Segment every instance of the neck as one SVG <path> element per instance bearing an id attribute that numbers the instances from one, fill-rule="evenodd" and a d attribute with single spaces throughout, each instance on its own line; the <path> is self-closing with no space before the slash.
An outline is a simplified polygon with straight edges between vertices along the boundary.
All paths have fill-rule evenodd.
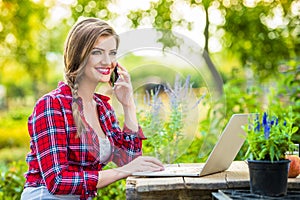
<path id="1" fill-rule="evenodd" d="M 93 100 L 93 96 L 97 85 L 85 81 L 81 81 L 79 84 L 78 90 L 78 94 L 82 99 L 85 102 L 92 102 Z"/>

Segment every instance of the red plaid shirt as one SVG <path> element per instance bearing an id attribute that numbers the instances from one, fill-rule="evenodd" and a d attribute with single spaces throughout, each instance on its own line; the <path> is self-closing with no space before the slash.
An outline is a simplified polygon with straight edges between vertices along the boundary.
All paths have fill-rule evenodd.
<path id="1" fill-rule="evenodd" d="M 29 171 L 25 174 L 26 180 L 25 187 L 31 187 L 46 186 L 50 193 L 62 195 L 70 194 L 75 195 L 81 195 L 81 199 L 95 196 L 97 191 L 96 187 L 98 180 L 98 171 L 111 160 L 119 166 L 126 164 L 135 158 L 141 155 L 142 141 L 145 138 L 140 127 L 138 132 L 133 132 L 126 127 L 121 131 L 113 109 L 108 102 L 109 98 L 98 94 L 94 94 L 94 99 L 97 103 L 97 109 L 100 123 L 112 146 L 112 153 L 110 159 L 104 163 L 100 162 L 98 137 L 88 125 L 88 132 L 79 137 L 77 135 L 77 130 L 73 119 L 72 110 L 72 95 L 69 86 L 60 81 L 58 88 L 47 94 L 38 100 L 32 114 L 29 118 L 28 123 L 28 130 L 31 138 L 30 143 L 30 151 L 27 156 L 26 160 L 29 166 Z"/>

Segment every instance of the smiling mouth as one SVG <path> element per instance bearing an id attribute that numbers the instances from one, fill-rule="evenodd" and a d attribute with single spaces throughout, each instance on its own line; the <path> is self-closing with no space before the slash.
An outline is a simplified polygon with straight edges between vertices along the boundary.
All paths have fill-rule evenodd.
<path id="1" fill-rule="evenodd" d="M 110 68 L 97 68 L 97 71 L 104 75 L 106 75 L 110 74 Z"/>

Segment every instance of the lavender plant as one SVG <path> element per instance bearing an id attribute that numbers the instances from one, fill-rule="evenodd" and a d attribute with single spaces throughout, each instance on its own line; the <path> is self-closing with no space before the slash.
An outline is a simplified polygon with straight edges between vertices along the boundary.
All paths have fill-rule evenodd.
<path id="1" fill-rule="evenodd" d="M 292 136 L 298 129 L 298 127 L 293 127 L 293 125 L 295 118 L 292 111 L 289 111 L 288 115 L 281 119 L 274 115 L 269 115 L 265 112 L 261 115 L 257 114 L 253 122 L 250 122 L 249 125 L 244 127 L 244 129 L 247 133 L 246 140 L 248 144 L 248 149 L 246 153 L 246 157 L 251 159 L 258 160 L 272 160 L 270 161 L 285 159 L 286 152 L 296 150 L 296 145 L 292 141 Z"/>
<path id="2" fill-rule="evenodd" d="M 153 92 L 153 90 L 149 93 L 147 90 L 145 100 L 146 105 L 150 108 L 149 112 L 146 112 L 144 117 L 140 118 L 140 122 L 144 130 L 144 131 L 148 138 L 146 143 L 154 153 L 154 155 L 158 158 L 160 158 L 159 151 L 159 150 L 165 139 L 166 134 L 165 133 L 164 126 L 161 114 L 161 110 L 163 105 L 161 100 L 159 96 L 160 88 L 161 87 L 157 87 Z"/>
<path id="3" fill-rule="evenodd" d="M 144 143 L 144 153 L 149 154 L 154 153 L 154 156 L 167 163 L 174 161 L 178 157 L 181 152 L 180 146 L 186 146 L 187 135 L 185 132 L 186 126 L 186 122 L 188 115 L 201 101 L 205 95 L 193 102 L 190 101 L 193 94 L 192 89 L 192 85 L 190 82 L 190 76 L 187 76 L 184 84 L 177 75 L 173 87 L 169 85 L 164 86 L 162 90 L 160 86 L 153 91 L 146 93 L 145 102 L 148 108 L 139 113 L 139 120 L 147 139 Z M 161 95 L 166 95 L 167 102 L 162 100 L 160 93 L 164 93 Z"/>

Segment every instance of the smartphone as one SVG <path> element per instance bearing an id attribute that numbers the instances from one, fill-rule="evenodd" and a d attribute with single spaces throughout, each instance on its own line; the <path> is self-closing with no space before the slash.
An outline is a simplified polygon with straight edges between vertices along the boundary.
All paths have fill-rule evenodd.
<path id="1" fill-rule="evenodd" d="M 118 79 L 119 77 L 117 70 L 118 66 L 118 63 L 117 63 L 112 74 L 111 73 L 110 82 L 112 86 L 113 88 L 115 83 Z"/>

